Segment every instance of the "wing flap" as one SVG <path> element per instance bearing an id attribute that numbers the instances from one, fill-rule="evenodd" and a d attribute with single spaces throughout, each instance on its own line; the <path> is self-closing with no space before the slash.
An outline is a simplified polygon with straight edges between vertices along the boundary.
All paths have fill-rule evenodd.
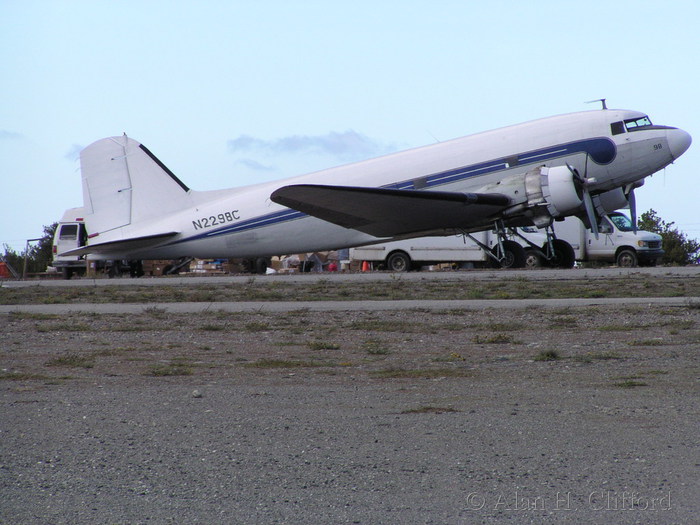
<path id="1" fill-rule="evenodd" d="M 450 228 L 467 229 L 485 220 L 510 204 L 510 200 L 506 195 L 393 189 L 341 186 L 311 185 L 293 185 L 280 188 L 271 194 L 271 201 L 338 225 L 364 232 L 377 237 L 390 237 Z"/>
<path id="2" fill-rule="evenodd" d="M 130 238 L 92 244 L 58 254 L 61 256 L 75 256 L 91 254 L 117 254 L 129 252 L 146 248 L 155 247 L 159 245 L 164 241 L 178 234 L 180 232 L 167 232 L 158 234 Z"/>

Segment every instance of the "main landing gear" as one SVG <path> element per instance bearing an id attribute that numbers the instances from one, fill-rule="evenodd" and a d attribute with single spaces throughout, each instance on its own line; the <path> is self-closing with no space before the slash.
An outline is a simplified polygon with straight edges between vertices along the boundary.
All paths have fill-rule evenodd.
<path id="1" fill-rule="evenodd" d="M 542 247 L 537 246 L 514 229 L 511 229 L 511 233 L 524 241 L 529 246 L 526 250 L 526 266 L 531 267 L 538 266 L 540 262 L 550 267 L 568 269 L 573 268 L 575 261 L 575 253 L 571 245 L 567 242 L 557 238 L 551 225 L 545 228 L 547 239 Z"/>
<path id="2" fill-rule="evenodd" d="M 497 244 L 491 248 L 480 241 L 470 234 L 464 233 L 468 237 L 480 247 L 489 258 L 492 266 L 496 268 L 524 268 L 526 265 L 526 256 L 525 249 L 517 242 L 509 239 L 507 235 L 507 231 L 502 221 L 498 220 L 493 224 L 497 233 Z M 515 233 L 515 229 L 510 229 L 510 233 Z"/>
<path id="3" fill-rule="evenodd" d="M 506 228 L 501 220 L 494 222 L 494 227 L 497 234 L 497 243 L 492 248 L 486 245 L 469 233 L 464 234 L 480 247 L 488 257 L 493 267 L 498 268 L 517 268 L 534 267 L 544 265 L 556 268 L 573 268 L 575 261 L 575 252 L 568 242 L 556 238 L 553 228 L 549 226 L 545 230 L 547 238 L 543 246 L 538 246 L 525 237 L 514 228 Z M 522 242 L 511 240 L 515 237 L 519 238 Z"/>

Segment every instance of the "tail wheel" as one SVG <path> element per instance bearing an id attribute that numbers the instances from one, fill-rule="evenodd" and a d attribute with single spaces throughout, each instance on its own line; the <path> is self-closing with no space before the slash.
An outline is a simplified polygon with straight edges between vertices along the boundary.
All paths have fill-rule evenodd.
<path id="1" fill-rule="evenodd" d="M 267 269 L 269 267 L 268 260 L 269 259 L 264 258 L 257 258 L 255 261 L 255 272 L 253 273 L 266 275 Z"/>
<path id="2" fill-rule="evenodd" d="M 410 270 L 411 266 L 411 260 L 409 256 L 404 252 L 395 252 L 390 254 L 386 261 L 387 269 L 393 272 L 405 272 Z"/>
<path id="3" fill-rule="evenodd" d="M 542 258 L 537 251 L 533 249 L 529 249 L 525 251 L 525 267 L 530 269 L 539 268 L 543 265 Z"/>
<path id="4" fill-rule="evenodd" d="M 508 268 L 524 268 L 526 265 L 526 256 L 524 248 L 518 243 L 514 241 L 507 240 L 502 243 L 504 251 L 504 257 L 502 261 L 498 262 L 494 260 L 493 262 L 495 267 Z M 498 246 L 494 246 L 492 253 L 498 257 Z"/>
<path id="5" fill-rule="evenodd" d="M 554 252 L 553 257 L 549 261 L 550 266 L 558 268 L 563 268 L 568 269 L 573 268 L 575 261 L 575 254 L 573 249 L 569 243 L 560 239 L 556 239 L 552 241 Z M 547 254 L 547 245 L 543 246 L 543 251 Z"/>

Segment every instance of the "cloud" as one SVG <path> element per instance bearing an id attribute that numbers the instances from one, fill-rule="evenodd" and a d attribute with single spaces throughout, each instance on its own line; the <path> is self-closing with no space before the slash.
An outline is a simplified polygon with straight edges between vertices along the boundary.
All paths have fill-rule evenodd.
<path id="1" fill-rule="evenodd" d="M 72 144 L 68 151 L 64 154 L 64 158 L 71 161 L 77 161 L 80 157 L 80 153 L 83 148 L 83 146 L 75 144 Z"/>
<path id="2" fill-rule="evenodd" d="M 0 140 L 15 140 L 23 138 L 23 137 L 24 136 L 19 133 L 1 129 L 0 132 Z"/>
<path id="3" fill-rule="evenodd" d="M 243 135 L 228 141 L 227 146 L 230 153 L 252 152 L 256 151 L 270 155 L 297 153 L 308 154 L 329 155 L 344 161 L 359 160 L 388 153 L 397 150 L 394 145 L 382 143 L 352 130 L 342 132 L 330 132 L 324 135 L 293 135 L 270 140 L 261 139 L 248 135 Z"/>
<path id="4" fill-rule="evenodd" d="M 236 163 L 242 165 L 245 167 L 254 171 L 261 171 L 270 172 L 277 170 L 273 166 L 261 164 L 261 163 L 255 160 L 251 159 L 239 159 Z"/>

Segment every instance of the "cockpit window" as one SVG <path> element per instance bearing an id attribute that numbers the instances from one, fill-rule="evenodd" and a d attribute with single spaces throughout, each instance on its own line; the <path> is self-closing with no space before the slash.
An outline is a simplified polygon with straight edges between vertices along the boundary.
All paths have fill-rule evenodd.
<path id="1" fill-rule="evenodd" d="M 648 116 L 645 116 L 640 118 L 634 119 L 625 120 L 624 123 L 626 127 L 627 131 L 634 131 L 652 126 L 652 123 Z"/>
<path id="2" fill-rule="evenodd" d="M 612 135 L 616 135 L 620 134 L 625 133 L 625 126 L 623 121 L 621 121 L 617 122 L 611 123 L 611 131 Z"/>

